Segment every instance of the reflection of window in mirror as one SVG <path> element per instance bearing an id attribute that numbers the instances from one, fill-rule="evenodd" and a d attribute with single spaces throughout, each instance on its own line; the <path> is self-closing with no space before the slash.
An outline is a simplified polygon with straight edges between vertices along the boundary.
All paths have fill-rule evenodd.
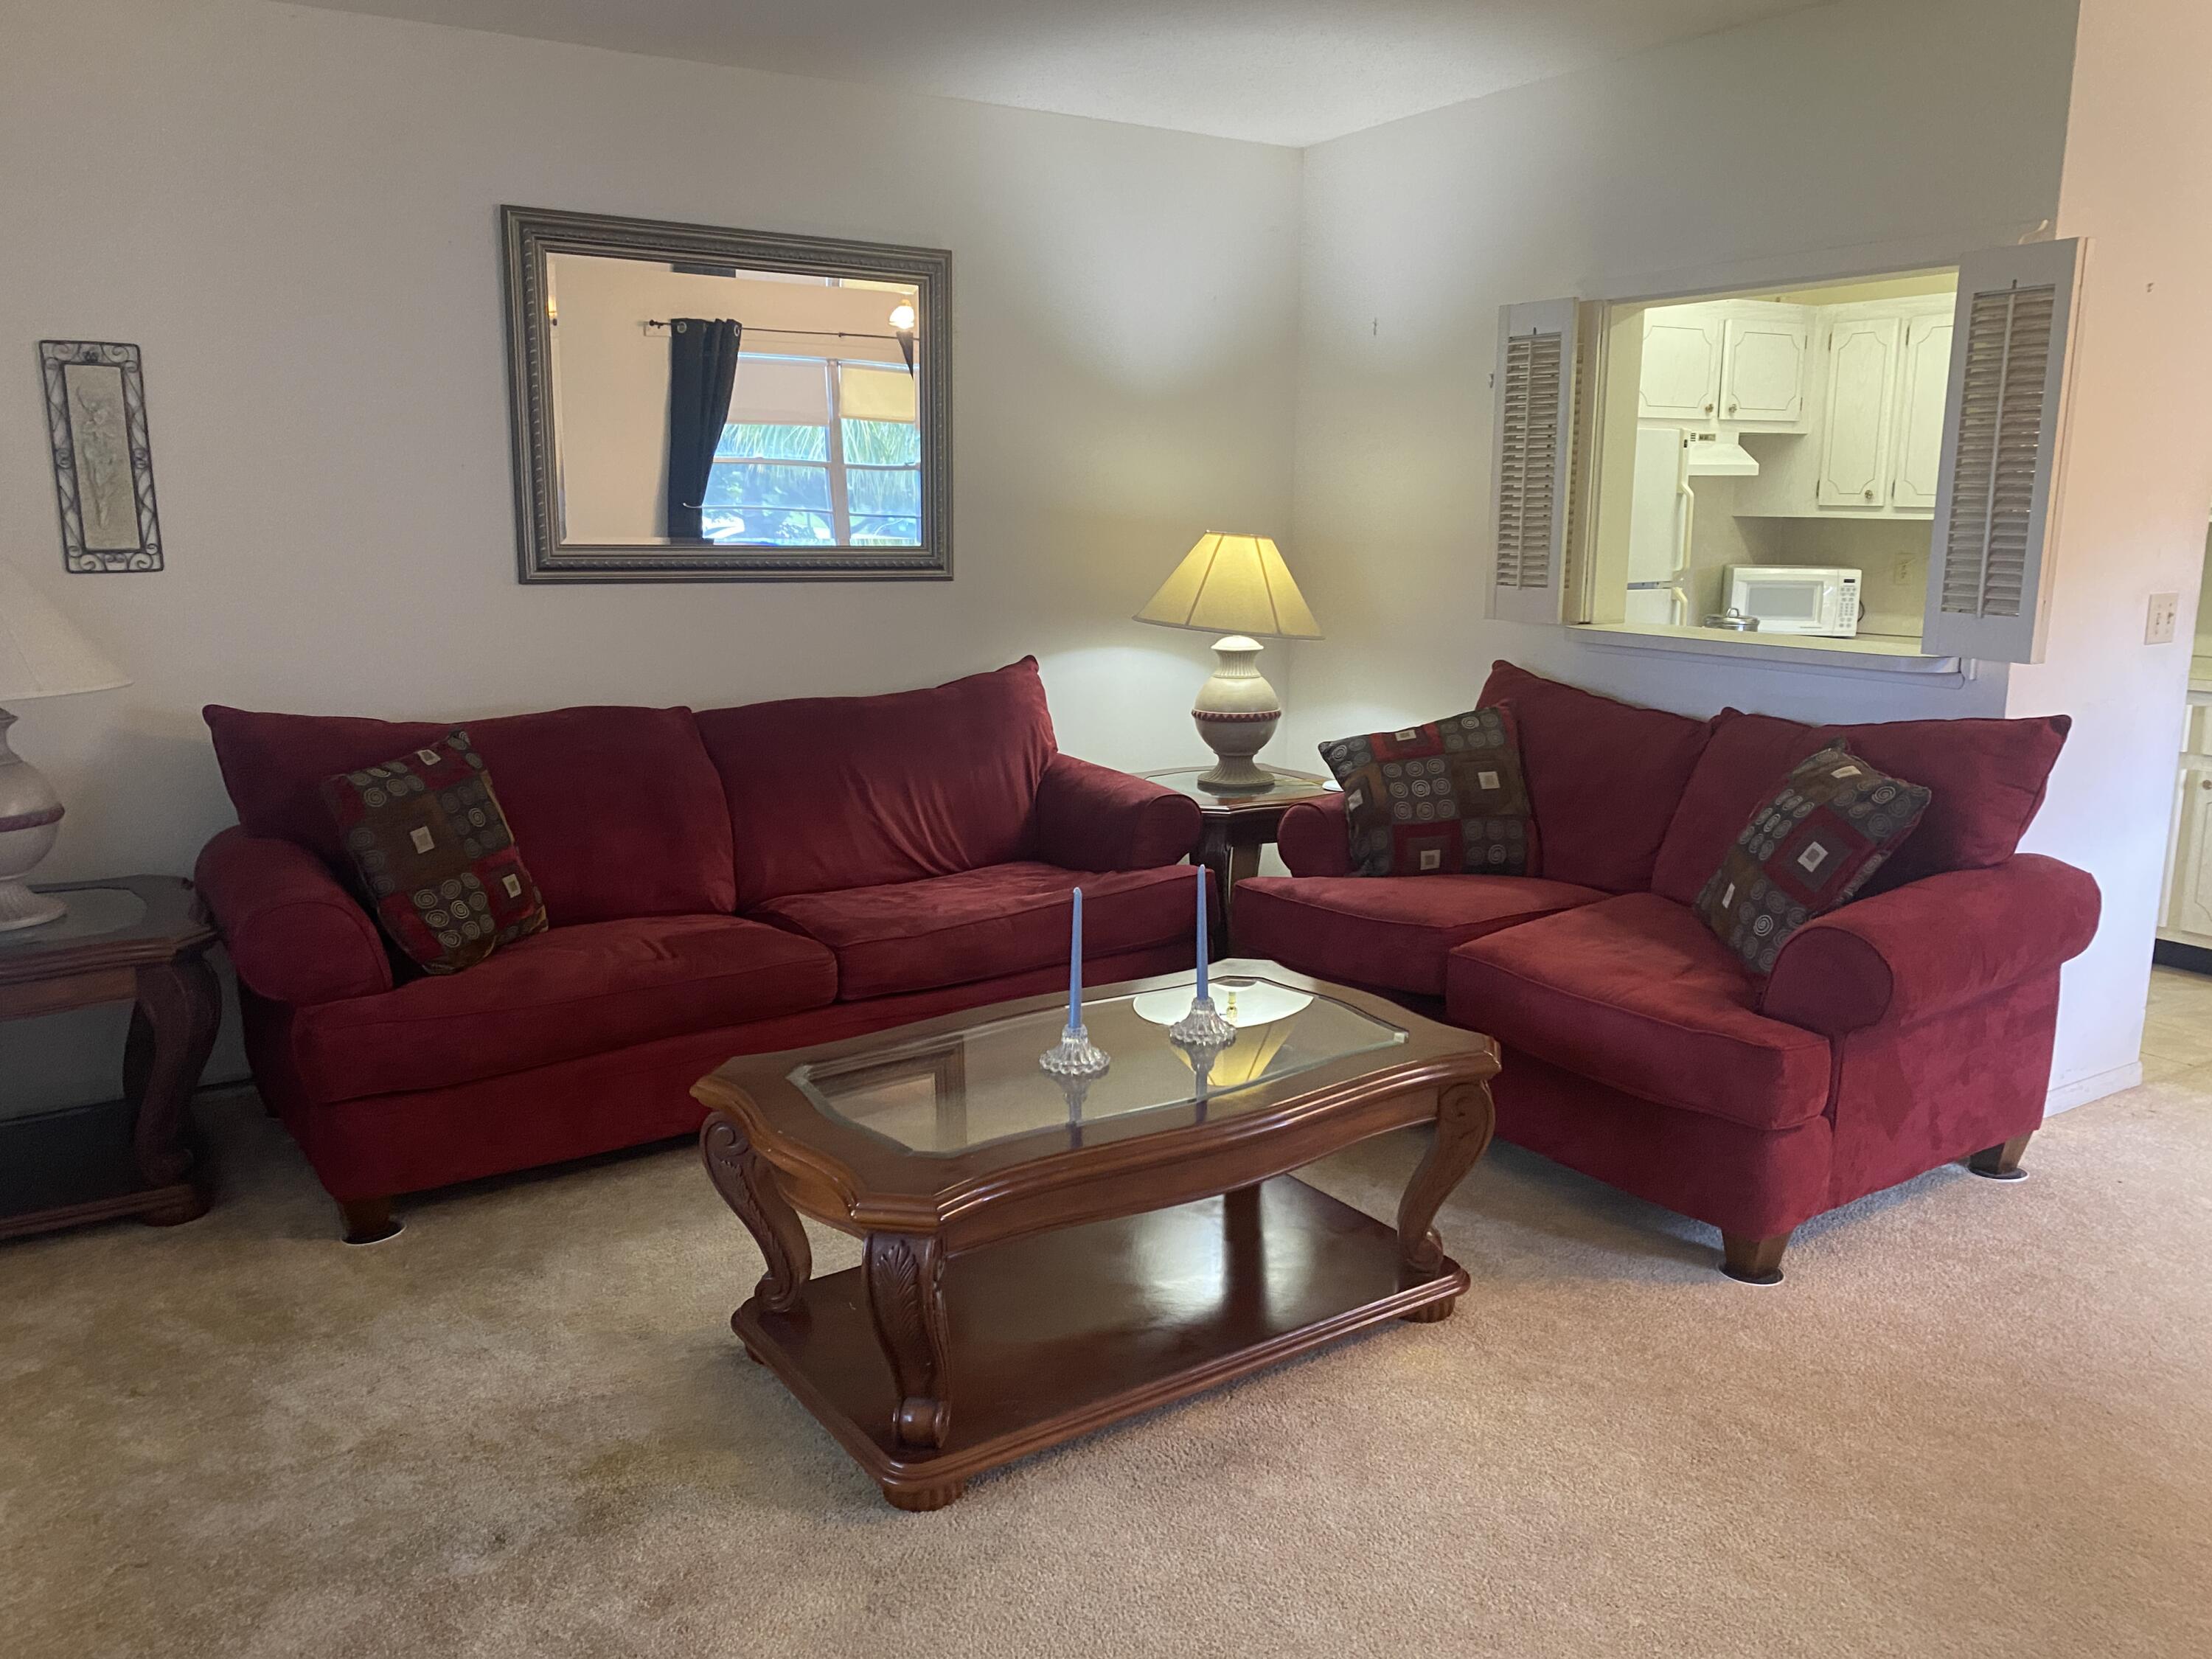
<path id="1" fill-rule="evenodd" d="M 731 320 L 740 325 L 727 405 L 697 505 L 702 540 L 728 548 L 915 548 L 922 545 L 921 452 L 916 381 L 918 288 L 914 284 L 555 252 L 546 264 L 561 540 L 571 544 L 652 545 L 669 543 L 672 365 L 677 319 Z"/>

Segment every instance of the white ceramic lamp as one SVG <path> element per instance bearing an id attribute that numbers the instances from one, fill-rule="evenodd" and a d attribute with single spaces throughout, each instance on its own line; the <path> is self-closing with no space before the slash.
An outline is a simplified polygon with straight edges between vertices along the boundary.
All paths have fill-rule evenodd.
<path id="1" fill-rule="evenodd" d="M 131 682 L 30 586 L 15 568 L 0 560 L 0 933 L 58 920 L 67 910 L 62 899 L 33 892 L 22 879 L 52 849 L 64 811 L 61 802 L 44 776 L 10 750 L 7 733 L 15 719 L 6 706 L 31 699 L 120 688 Z"/>
<path id="2" fill-rule="evenodd" d="M 1210 532 L 1201 538 L 1138 614 L 1139 621 L 1213 633 L 1218 666 L 1201 688 L 1192 714 L 1200 736 L 1217 756 L 1217 764 L 1197 780 L 1202 787 L 1223 793 L 1265 791 L 1274 781 L 1253 758 L 1271 738 L 1282 714 L 1279 697 L 1256 666 L 1262 638 L 1320 638 L 1321 632 L 1272 538 Z"/>

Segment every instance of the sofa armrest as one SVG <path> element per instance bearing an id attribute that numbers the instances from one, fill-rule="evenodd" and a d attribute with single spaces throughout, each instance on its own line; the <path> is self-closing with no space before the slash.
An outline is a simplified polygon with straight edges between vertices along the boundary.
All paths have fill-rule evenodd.
<path id="1" fill-rule="evenodd" d="M 376 923 L 315 854 L 286 840 L 253 837 L 235 825 L 214 836 L 199 855 L 193 879 L 201 896 L 220 928 L 238 976 L 254 994 L 295 1007 L 388 991 L 393 983 L 391 964 Z"/>
<path id="2" fill-rule="evenodd" d="M 1175 864 L 1195 854 L 1205 826 L 1199 805 L 1183 794 L 1152 781 L 1054 752 L 1042 777 L 1034 808 L 1038 856 L 1066 869 L 1101 872 L 1135 870 Z"/>
<path id="3" fill-rule="evenodd" d="M 1278 854 L 1293 876 L 1342 876 L 1354 873 L 1350 854 L 1344 795 L 1333 793 L 1323 799 L 1297 803 L 1285 811 L 1277 831 Z"/>
<path id="4" fill-rule="evenodd" d="M 2101 899 L 2095 880 L 2083 871 L 2049 857 L 2022 854 L 1996 867 L 1937 874 L 1844 906 L 1804 926 L 1784 946 L 1765 991 L 1762 1011 L 1772 1018 L 1834 1037 L 1879 1024 L 1908 1024 L 2047 974 L 2086 949 L 2098 926 Z"/>

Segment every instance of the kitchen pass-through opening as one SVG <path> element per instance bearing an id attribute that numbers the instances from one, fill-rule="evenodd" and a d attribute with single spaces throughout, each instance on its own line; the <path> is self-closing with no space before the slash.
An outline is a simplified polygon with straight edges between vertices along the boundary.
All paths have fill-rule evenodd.
<path id="1" fill-rule="evenodd" d="M 1592 460 L 1577 619 L 1624 631 L 1790 643 L 1893 655 L 1918 654 L 1928 601 L 1931 532 L 1942 458 L 1959 272 L 1947 268 L 1814 286 L 1735 291 L 1662 302 L 1613 302 L 1584 313 L 1595 371 L 1584 435 Z"/>

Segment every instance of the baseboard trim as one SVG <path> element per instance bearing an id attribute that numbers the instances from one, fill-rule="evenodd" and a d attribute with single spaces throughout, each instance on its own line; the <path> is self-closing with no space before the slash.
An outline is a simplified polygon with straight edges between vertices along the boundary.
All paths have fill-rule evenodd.
<path id="1" fill-rule="evenodd" d="M 2212 949 L 2161 937 L 2154 940 L 2153 956 L 2154 963 L 2203 974 L 2212 975 Z"/>
<path id="2" fill-rule="evenodd" d="M 2101 1099 L 2142 1084 L 2143 1066 L 2139 1059 L 2051 1089 L 2046 1095 L 2045 1116 L 2051 1115 Z"/>

